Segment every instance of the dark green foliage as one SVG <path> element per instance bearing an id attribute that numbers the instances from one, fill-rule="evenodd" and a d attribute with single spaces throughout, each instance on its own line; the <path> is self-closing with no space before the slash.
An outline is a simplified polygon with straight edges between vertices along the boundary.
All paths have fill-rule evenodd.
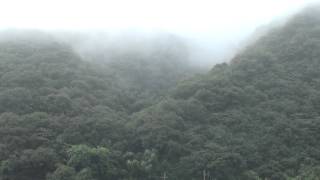
<path id="1" fill-rule="evenodd" d="M 287 179 L 297 177 L 302 177 L 301 173 L 306 171 L 305 166 L 310 167 L 318 166 L 320 162 L 318 154 L 320 146 L 317 133 L 320 124 L 319 117 L 318 97 L 320 77 L 320 35 L 319 8 L 309 12 L 305 12 L 297 15 L 281 28 L 275 29 L 242 52 L 237 55 L 230 64 L 221 64 L 214 67 L 209 74 L 180 83 L 168 99 L 162 101 L 158 104 L 141 112 L 134 118 L 135 124 L 129 123 L 134 127 L 143 147 L 159 149 L 159 158 L 170 162 L 171 166 L 169 169 L 179 169 L 170 172 L 172 176 L 182 179 L 200 178 L 202 170 L 206 169 L 213 178 L 230 180 L 235 179 Z M 313 180 L 317 178 L 312 171 L 308 171 L 311 175 Z M 177 153 L 173 153 L 177 147 L 181 147 Z M 168 143 L 177 145 L 171 147 Z"/>
<path id="2" fill-rule="evenodd" d="M 154 170 L 157 154 L 155 150 L 141 149 L 132 135 L 132 130 L 126 127 L 125 123 L 129 120 L 132 113 L 153 104 L 181 79 L 185 77 L 187 72 L 187 66 L 182 63 L 181 59 L 176 61 L 173 59 L 174 53 L 163 55 L 169 58 L 166 62 L 157 61 L 153 62 L 140 54 L 136 58 L 145 58 L 138 64 L 134 65 L 132 58 L 115 59 L 111 62 L 106 63 L 86 62 L 67 45 L 59 42 L 48 35 L 38 32 L 34 34 L 30 32 L 24 33 L 16 33 L 2 34 L 0 42 L 0 179 L 17 180 L 41 180 L 46 178 L 51 180 L 62 179 L 85 179 L 89 180 L 110 179 L 139 179 L 152 176 L 148 173 Z M 182 70 L 175 72 L 168 68 L 174 68 L 171 63 L 181 63 Z M 157 70 L 158 72 L 151 76 L 147 75 Z M 164 68 L 158 69 L 159 64 Z M 143 63 L 148 63 L 147 68 Z"/>
<path id="3" fill-rule="evenodd" d="M 201 179 L 205 169 L 207 180 L 248 180 L 269 179 L 276 180 L 297 179 L 319 180 L 320 154 L 320 20 L 319 8 L 312 8 L 295 16 L 283 26 L 273 30 L 240 53 L 229 63 L 216 65 L 209 73 L 178 82 L 195 72 L 182 64 L 184 56 L 180 56 L 176 45 L 168 49 L 159 45 L 159 50 L 147 55 L 135 52 L 122 56 L 118 54 L 111 56 L 114 61 L 102 62 L 86 62 L 67 45 L 56 41 L 45 35 L 38 35 L 31 38 L 22 36 L 14 40 L 2 37 L 0 44 L 0 180 L 118 180 L 157 180 L 164 172 L 172 180 L 188 179 L 192 180 Z M 104 54 L 90 59 L 103 60 Z M 181 69 L 175 69 L 180 65 Z"/>

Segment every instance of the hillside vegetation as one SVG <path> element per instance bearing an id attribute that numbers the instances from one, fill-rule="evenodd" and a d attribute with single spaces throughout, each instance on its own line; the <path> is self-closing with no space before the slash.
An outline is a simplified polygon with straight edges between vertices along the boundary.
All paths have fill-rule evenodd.
<path id="1" fill-rule="evenodd" d="M 191 68 L 183 59 L 188 57 L 175 49 L 165 48 L 147 55 L 139 52 L 111 55 L 103 53 L 96 57 L 79 55 L 69 44 L 60 42 L 45 35 L 38 35 L 34 37 L 4 38 L 0 43 L 0 180 L 155 180 L 166 174 L 170 180 L 188 179 L 192 180 L 201 179 L 205 170 L 207 179 L 226 180 L 256 180 L 261 179 L 284 180 L 316 180 L 320 177 L 320 8 L 310 8 L 292 17 L 284 26 L 275 28 L 236 55 L 230 63 L 217 64 L 208 74 L 194 75 L 196 70 Z M 102 61 L 107 57 L 108 61 Z"/>

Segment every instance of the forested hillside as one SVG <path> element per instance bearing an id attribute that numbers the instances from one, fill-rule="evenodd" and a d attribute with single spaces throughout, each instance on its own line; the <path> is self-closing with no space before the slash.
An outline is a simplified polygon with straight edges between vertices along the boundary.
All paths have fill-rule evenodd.
<path id="1" fill-rule="evenodd" d="M 108 177 L 114 179 L 128 177 L 126 158 L 135 158 L 131 156 L 124 157 L 130 146 L 132 137 L 124 125 L 128 120 L 130 114 L 154 103 L 163 96 L 180 80 L 190 75 L 193 71 L 179 59 L 171 59 L 178 54 L 170 51 L 165 51 L 158 56 L 165 56 L 172 61 L 162 61 L 139 54 L 129 56 L 123 52 L 107 62 L 100 58 L 95 61 L 88 61 L 75 52 L 69 45 L 56 40 L 53 36 L 44 33 L 30 31 L 32 32 L 4 32 L 1 37 L 0 48 L 0 110 L 1 116 L 0 125 L 0 140 L 1 179 L 45 179 L 49 172 L 62 171 L 65 166 L 70 148 L 85 148 L 89 151 L 96 150 L 109 158 L 109 149 L 114 149 L 114 163 L 109 162 L 105 159 L 101 159 L 103 166 L 112 165 L 114 169 L 105 175 L 98 175 L 102 178 Z"/>
<path id="2" fill-rule="evenodd" d="M 9 38 L 2 36 L 0 43 L 0 180 L 157 180 L 165 175 L 168 179 L 177 180 L 186 179 L 195 180 L 203 178 L 203 171 L 207 180 L 256 180 L 260 179 L 281 180 L 316 180 L 320 178 L 320 17 L 320 8 L 310 8 L 292 17 L 284 26 L 275 28 L 239 53 L 234 57 L 230 63 L 218 64 L 209 72 L 203 75 L 194 75 L 195 69 L 190 68 L 183 59 L 188 57 L 173 48 L 163 48 L 148 55 L 141 53 L 118 54 L 110 56 L 103 53 L 96 57 L 79 55 L 70 44 L 61 42 L 49 35 L 39 34 Z M 106 62 L 105 58 L 114 59 Z"/>

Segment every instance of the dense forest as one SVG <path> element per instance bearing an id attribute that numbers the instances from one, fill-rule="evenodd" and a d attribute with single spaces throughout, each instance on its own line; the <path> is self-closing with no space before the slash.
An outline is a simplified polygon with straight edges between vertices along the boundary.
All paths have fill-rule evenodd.
<path id="1" fill-rule="evenodd" d="M 183 179 L 196 180 L 202 179 L 211 180 L 320 180 L 320 7 L 307 9 L 291 18 L 283 25 L 274 28 L 239 52 L 229 63 L 217 64 L 208 73 L 198 74 L 199 70 L 189 65 L 187 49 L 179 39 L 156 40 L 146 54 L 141 49 L 117 51 L 100 49 L 92 53 L 79 54 L 73 43 L 64 42 L 52 35 L 40 32 L 5 32 L 0 35 L 0 180 L 155 180 L 160 179 L 179 180 Z"/>

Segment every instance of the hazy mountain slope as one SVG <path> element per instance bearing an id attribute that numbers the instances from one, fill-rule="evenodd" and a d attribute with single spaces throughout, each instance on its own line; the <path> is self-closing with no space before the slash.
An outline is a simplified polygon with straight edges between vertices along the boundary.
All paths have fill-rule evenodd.
<path id="1" fill-rule="evenodd" d="M 139 52 L 126 51 L 111 57 L 117 59 L 104 64 L 84 61 L 84 56 L 78 54 L 68 45 L 50 37 L 37 34 L 32 38 L 20 37 L 16 39 L 4 38 L 0 45 L 0 179 L 9 180 L 82 180 L 102 180 L 107 179 L 118 180 L 155 180 L 165 173 L 171 179 L 201 179 L 205 170 L 208 179 L 226 180 L 291 179 L 319 179 L 320 159 L 320 113 L 319 109 L 320 91 L 320 8 L 310 8 L 290 19 L 287 24 L 279 28 L 272 30 L 237 55 L 230 64 L 219 64 L 206 74 L 197 76 L 179 83 L 172 91 L 168 92 L 175 83 L 188 75 L 189 71 L 175 52 L 156 48 L 161 53 L 149 55 Z M 104 61 L 105 55 L 102 51 L 102 56 L 94 57 Z M 160 61 L 148 61 L 155 58 Z"/>
<path id="2" fill-rule="evenodd" d="M 121 93 L 118 88 L 112 84 L 113 80 L 99 67 L 82 61 L 69 46 L 55 41 L 40 33 L 36 34 L 37 39 L 27 33 L 20 37 L 4 39 L 0 42 L 0 139 L 0 159 L 1 163 L 0 174 L 0 179 L 44 179 L 47 173 L 55 170 L 58 164 L 62 162 L 68 144 L 78 144 L 87 142 L 93 145 L 106 144 L 110 147 L 124 137 L 126 132 L 120 124 L 126 119 L 126 111 L 122 100 L 127 98 Z"/>
<path id="3" fill-rule="evenodd" d="M 150 105 L 150 102 L 154 102 L 158 101 L 158 98 L 166 95 L 170 90 L 176 86 L 177 82 L 193 76 L 194 74 L 202 72 L 199 68 L 191 65 L 191 60 L 189 56 L 190 50 L 182 38 L 177 37 L 173 35 L 161 34 L 157 34 L 147 37 L 138 33 L 137 34 L 133 33 L 123 37 L 119 37 L 112 40 L 102 38 L 93 42 L 80 44 L 76 49 L 83 58 L 104 66 L 105 70 L 107 71 L 115 77 L 120 88 L 129 91 L 123 93 L 134 94 L 134 98 L 139 100 L 132 103 L 130 107 L 128 107 L 132 112 L 136 112 Z"/>
<path id="4" fill-rule="evenodd" d="M 132 54 L 130 59 L 124 60 L 120 57 L 112 65 L 86 61 L 69 45 L 58 40 L 49 34 L 45 34 L 41 32 L 7 32 L 0 35 L 0 124 L 0 179 L 34 179 L 55 178 L 47 174 L 57 169 L 58 173 L 63 168 L 72 150 L 85 150 L 92 153 L 96 151 L 80 144 L 84 144 L 94 147 L 99 146 L 104 147 L 95 150 L 103 156 L 108 156 L 108 161 L 101 162 L 103 166 L 115 169 L 100 176 L 104 178 L 118 179 L 129 175 L 126 159 L 143 158 L 143 154 L 133 154 L 124 156 L 129 149 L 131 143 L 129 134 L 130 130 L 123 125 L 128 119 L 128 114 L 155 103 L 164 94 L 180 79 L 184 78 L 186 74 L 172 73 L 168 70 L 159 68 L 157 66 L 171 67 L 167 62 L 161 63 L 161 60 L 149 63 L 152 68 L 147 67 L 143 64 L 135 64 L 134 59 L 139 57 Z M 154 86 L 145 85 L 136 81 L 151 81 Z M 157 70 L 156 75 L 149 74 Z M 109 157 L 114 163 L 109 164 Z M 94 176 L 98 176 L 92 172 Z"/>
<path id="5" fill-rule="evenodd" d="M 236 56 L 230 64 L 221 64 L 214 67 L 209 74 L 181 83 L 172 94 L 166 100 L 135 115 L 135 122 L 128 126 L 136 128 L 136 137 L 142 148 L 156 148 L 165 168 L 169 163 L 169 174 L 177 179 L 190 179 L 200 177 L 204 169 L 210 172 L 211 178 L 222 179 L 255 179 L 259 178 L 278 179 L 286 179 L 298 176 L 304 179 L 314 179 L 320 162 L 320 145 L 319 141 L 320 123 L 319 117 L 320 79 L 320 8 L 311 8 L 295 16 L 285 26 L 273 30 Z"/>
<path id="6" fill-rule="evenodd" d="M 1 48 L 0 52 L 1 58 L 1 108 L 0 112 L 28 113 L 38 111 L 52 113 L 56 112 L 68 114 L 77 113 L 80 109 L 84 110 L 88 105 L 93 106 L 100 101 L 108 102 L 107 98 L 112 99 L 116 94 L 116 87 L 111 86 L 112 81 L 110 77 L 99 68 L 83 61 L 73 52 L 71 48 L 66 45 L 51 40 L 39 41 L 27 37 L 25 40 L 21 39 L 4 41 L 0 43 Z M 108 105 L 116 109 L 122 109 L 116 105 L 112 105 L 111 99 Z M 79 101 L 84 104 L 78 104 L 74 101 Z"/>

